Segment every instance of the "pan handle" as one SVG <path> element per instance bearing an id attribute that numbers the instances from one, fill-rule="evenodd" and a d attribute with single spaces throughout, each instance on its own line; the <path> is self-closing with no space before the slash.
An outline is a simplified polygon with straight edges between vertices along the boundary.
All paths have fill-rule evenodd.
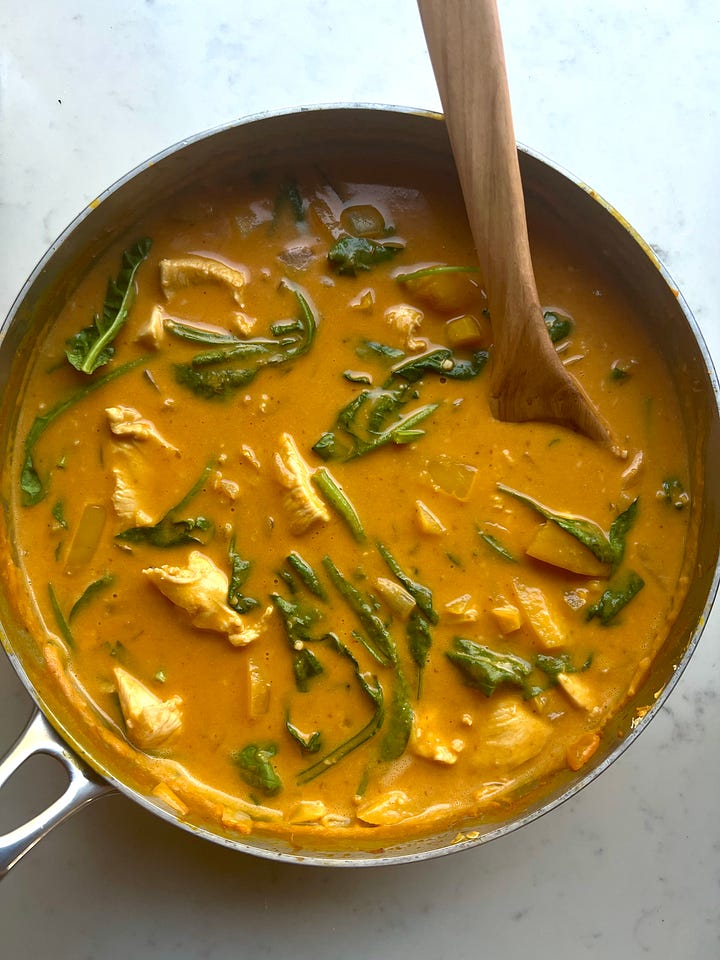
<path id="1" fill-rule="evenodd" d="M 46 809 L 24 824 L 5 834 L 0 834 L 0 880 L 39 841 L 55 827 L 89 802 L 114 791 L 114 787 L 99 777 L 81 760 L 71 752 L 42 714 L 36 710 L 22 734 L 0 764 L 0 788 L 25 761 L 36 754 L 47 754 L 58 760 L 65 768 L 69 781 L 66 791 Z"/>

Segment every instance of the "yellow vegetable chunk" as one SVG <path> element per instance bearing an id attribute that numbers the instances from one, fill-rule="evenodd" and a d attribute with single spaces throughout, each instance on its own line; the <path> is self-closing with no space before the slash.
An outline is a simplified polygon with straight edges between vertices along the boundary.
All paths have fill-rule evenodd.
<path id="1" fill-rule="evenodd" d="M 520 610 L 515 605 L 508 603 L 491 608 L 491 613 L 497 624 L 501 632 L 506 635 L 519 629 L 522 624 L 522 620 Z"/>
<path id="2" fill-rule="evenodd" d="M 441 521 L 422 500 L 416 500 L 416 516 L 418 526 L 421 532 L 433 536 L 437 536 L 445 533 L 446 529 Z"/>
<path id="3" fill-rule="evenodd" d="M 464 314 L 446 322 L 446 338 L 448 345 L 452 348 L 462 347 L 476 349 L 487 345 L 487 333 L 474 315 Z"/>
<path id="4" fill-rule="evenodd" d="M 524 585 L 516 577 L 513 581 L 513 588 L 522 609 L 533 631 L 544 647 L 549 648 L 557 647 L 566 643 L 566 632 L 561 628 L 561 623 L 555 614 L 551 612 L 544 593 L 540 588 Z"/>
<path id="5" fill-rule="evenodd" d="M 580 575 L 590 577 L 608 577 L 610 570 L 610 566 L 598 560 L 590 550 L 574 537 L 552 522 L 547 522 L 539 526 L 526 550 L 526 554 L 532 558 Z"/>

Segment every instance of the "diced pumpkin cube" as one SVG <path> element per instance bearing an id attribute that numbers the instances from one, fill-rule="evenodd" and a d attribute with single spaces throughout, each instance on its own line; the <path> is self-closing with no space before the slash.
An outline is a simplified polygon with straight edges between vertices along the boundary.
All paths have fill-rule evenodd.
<path id="1" fill-rule="evenodd" d="M 514 591 L 522 609 L 526 616 L 533 631 L 545 648 L 552 648 L 563 645 L 566 641 L 565 631 L 561 627 L 560 622 L 556 615 L 552 613 L 542 590 L 537 587 L 531 587 L 521 583 L 518 579 L 514 579 L 513 584 Z"/>
<path id="2" fill-rule="evenodd" d="M 491 609 L 491 613 L 495 620 L 501 632 L 506 635 L 519 629 L 522 623 L 520 610 L 514 604 L 507 603 L 497 606 Z"/>
<path id="3" fill-rule="evenodd" d="M 600 743 L 600 736 L 596 733 L 588 732 L 583 734 L 573 743 L 568 748 L 566 752 L 566 761 L 569 768 L 574 771 L 581 769 L 584 765 L 594 754 L 598 748 Z"/>
<path id="4" fill-rule="evenodd" d="M 487 342 L 487 333 L 476 317 L 470 314 L 464 314 L 448 321 L 446 325 L 446 339 L 448 346 L 452 348 L 461 347 L 475 349 L 485 346 Z"/>
<path id="5" fill-rule="evenodd" d="M 608 577 L 610 570 L 610 566 L 598 560 L 590 550 L 574 537 L 552 521 L 539 525 L 525 553 L 535 559 L 583 576 L 594 577 Z"/>
<path id="6" fill-rule="evenodd" d="M 405 288 L 413 298 L 428 306 L 441 312 L 455 313 L 466 308 L 479 297 L 479 288 L 476 273 L 461 271 L 427 270 L 427 272 L 417 271 L 419 275 L 403 281 Z"/>

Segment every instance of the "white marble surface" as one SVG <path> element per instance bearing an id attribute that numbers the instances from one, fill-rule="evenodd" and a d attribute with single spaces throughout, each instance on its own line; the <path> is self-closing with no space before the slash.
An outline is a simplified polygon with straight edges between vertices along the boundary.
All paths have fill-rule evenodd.
<path id="1" fill-rule="evenodd" d="M 299 868 L 252 859 L 195 839 L 156 820 L 121 797 L 100 801 L 58 829 L 17 866 L 0 887 L 0 957 L 82 958 L 371 958 L 616 958 L 711 960 L 720 956 L 720 619 L 713 615 L 697 653 L 666 706 L 636 744 L 597 782 L 544 820 L 484 848 L 418 865 L 355 871 Z M 250 113 L 310 103 L 359 100 L 436 108 L 438 99 L 413 0 L 365 0 L 358 4 L 311 0 L 124 0 L 2 0 L 0 10 L 0 312 L 4 313 L 38 258 L 69 220 L 105 186 L 156 151 L 190 134 Z M 720 358 L 720 193 L 717 183 L 720 155 L 720 8 L 714 0 L 554 0 L 500 0 L 518 138 L 579 175 L 613 203 L 660 253 L 699 320 L 717 362 Z M 60 783 L 52 762 L 32 761 L 0 801 L 0 827 L 7 825 Z M 29 700 L 4 660 L 0 664 L 0 749 L 9 746 L 29 713 Z"/>

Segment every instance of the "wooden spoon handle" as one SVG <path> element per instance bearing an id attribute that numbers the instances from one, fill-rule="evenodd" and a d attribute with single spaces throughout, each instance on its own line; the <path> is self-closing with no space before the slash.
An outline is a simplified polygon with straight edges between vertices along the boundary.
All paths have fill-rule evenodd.
<path id="1" fill-rule="evenodd" d="M 492 412 L 503 420 L 549 420 L 567 423 L 596 439 L 608 440 L 608 430 L 583 391 L 562 365 L 546 332 L 533 271 L 499 19 L 495 0 L 417 0 L 439 90 L 453 152 L 490 307 L 494 339 L 490 386 Z"/>

